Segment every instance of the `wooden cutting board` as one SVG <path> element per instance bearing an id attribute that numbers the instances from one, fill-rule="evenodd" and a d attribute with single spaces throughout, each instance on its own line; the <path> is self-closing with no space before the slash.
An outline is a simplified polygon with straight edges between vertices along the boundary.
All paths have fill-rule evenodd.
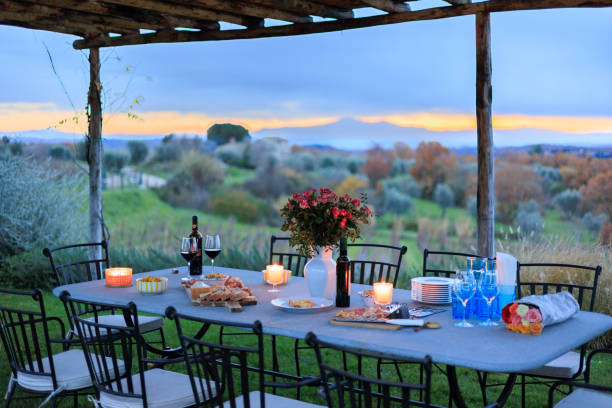
<path id="1" fill-rule="evenodd" d="M 371 329 L 388 330 L 394 331 L 402 328 L 402 326 L 389 324 L 382 322 L 363 322 L 345 321 L 333 319 L 330 319 L 329 323 L 333 325 L 352 327 L 369 328 Z"/>
<path id="2" fill-rule="evenodd" d="M 234 301 L 200 301 L 199 299 L 195 299 L 191 298 L 191 293 L 189 288 L 185 288 L 188 297 L 193 305 L 198 306 L 222 307 L 226 307 L 232 312 L 242 312 L 243 310 L 242 306 L 257 305 L 257 298 L 254 296 L 250 296 L 245 298 L 238 302 Z"/>

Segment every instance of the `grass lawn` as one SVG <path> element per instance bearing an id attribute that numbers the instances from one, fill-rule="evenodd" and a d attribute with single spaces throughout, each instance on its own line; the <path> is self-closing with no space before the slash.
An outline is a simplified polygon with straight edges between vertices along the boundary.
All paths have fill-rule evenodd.
<path id="1" fill-rule="evenodd" d="M 478 406 L 481 402 L 480 393 L 476 380 L 476 374 L 472 371 L 460 369 L 459 374 L 460 382 L 464 396 L 469 406 Z M 282 370 L 290 373 L 294 373 L 293 344 L 293 339 L 278 338 L 280 365 Z M 610 383 L 612 379 L 612 359 L 597 358 L 594 363 L 593 379 L 602 383 Z M 446 379 L 438 370 L 434 370 L 434 375 L 432 389 L 434 402 L 445 405 L 448 396 Z M 546 407 L 547 401 L 547 388 L 543 386 L 528 386 L 528 407 Z M 45 300 L 48 315 L 62 317 L 66 324 L 62 303 L 50 293 L 45 293 Z M 302 350 L 300 356 L 301 365 L 307 374 L 318 375 L 318 369 L 315 364 L 314 355 L 311 350 Z M 10 371 L 5 355 L 0 361 L 0 388 L 6 389 Z M 31 309 L 35 304 L 28 298 L 17 299 L 12 295 L 10 300 L 3 297 L 3 302 L 10 301 L 14 307 Z M 177 346 L 178 342 L 174 326 L 174 322 L 167 320 L 165 326 L 166 336 L 171 346 Z M 322 404 L 322 400 L 318 397 L 314 388 L 308 388 L 303 391 L 302 398 L 310 402 Z M 517 386 L 507 406 L 516 407 L 520 406 L 519 388 Z M 418 382 L 418 370 L 407 367 L 403 370 L 404 376 Z M 248 336 L 236 336 L 227 338 L 226 342 L 235 342 L 241 344 L 251 344 Z M 32 407 L 37 405 L 31 400 L 13 401 L 12 407 Z M 384 366 L 383 373 L 384 378 L 391 380 L 395 378 L 395 373 L 391 365 Z M 340 365 L 341 361 L 337 353 L 328 351 L 325 358 Z M 364 365 L 366 374 L 375 375 L 376 366 L 372 362 Z M 295 398 L 295 390 L 283 390 L 280 394 Z M 496 374 L 491 381 L 503 381 L 504 376 Z M 72 406 L 72 401 L 67 399 L 60 405 L 66 407 Z M 194 325 L 188 325 L 186 330 L 195 332 L 198 327 Z M 171 369 L 185 372 L 181 365 L 174 365 Z M 217 339 L 217 331 L 211 331 L 210 339 Z M 80 400 L 83 406 L 90 406 L 83 396 Z M 157 334 L 147 335 L 150 340 L 157 340 Z M 59 331 L 55 330 L 51 335 L 59 336 Z M 478 344 L 474 344 L 474 352 L 478 351 Z M 17 397 L 25 395 L 17 391 Z M 350 361 L 350 366 L 354 368 L 354 362 Z M 496 393 L 490 392 L 491 397 Z M 265 347 L 269 347 L 268 341 Z"/>

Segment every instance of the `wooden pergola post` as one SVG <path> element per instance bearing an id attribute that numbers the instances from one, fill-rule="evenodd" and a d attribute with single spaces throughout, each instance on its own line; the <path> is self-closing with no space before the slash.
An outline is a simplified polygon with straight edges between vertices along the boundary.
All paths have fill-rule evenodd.
<path id="1" fill-rule="evenodd" d="M 478 149 L 477 147 L 478 167 L 477 208 L 477 230 L 478 252 L 481 256 L 494 257 L 494 171 L 492 113 L 491 107 L 492 101 L 492 92 L 491 79 L 492 75 L 491 50 L 490 13 L 477 13 L 476 18 L 476 104 Z"/>
<path id="2" fill-rule="evenodd" d="M 102 143 L 101 139 L 102 127 L 101 96 L 100 65 L 99 48 L 91 48 L 89 52 L 90 80 L 88 95 L 88 124 L 89 148 L 88 152 L 89 172 L 89 242 L 100 242 L 102 238 Z M 98 247 L 90 251 L 90 257 L 97 259 L 101 259 L 101 248 Z"/>

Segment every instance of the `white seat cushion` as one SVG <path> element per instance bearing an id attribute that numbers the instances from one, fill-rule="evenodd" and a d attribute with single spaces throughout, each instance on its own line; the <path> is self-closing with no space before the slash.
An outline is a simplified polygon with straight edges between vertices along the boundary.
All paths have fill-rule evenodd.
<path id="1" fill-rule="evenodd" d="M 266 408 L 325 408 L 321 405 L 317 405 L 293 399 L 272 394 L 265 393 L 265 404 Z M 259 391 L 253 391 L 249 393 L 250 408 L 260 408 L 260 396 Z M 244 406 L 242 395 L 236 398 L 236 406 L 240 408 Z M 231 406 L 230 401 L 226 401 L 223 406 L 226 408 Z"/>
<path id="2" fill-rule="evenodd" d="M 58 386 L 68 390 L 77 390 L 86 388 L 92 385 L 91 377 L 89 372 L 83 351 L 79 349 L 73 349 L 53 355 L 53 360 Z M 21 386 L 30 390 L 49 392 L 53 391 L 53 386 L 51 377 L 18 372 L 17 377 L 17 383 Z M 49 359 L 45 358 L 42 360 L 44 372 L 50 373 Z M 106 357 L 111 377 L 114 375 L 111 357 Z M 125 373 L 124 361 L 118 360 L 118 365 L 121 375 Z"/>
<path id="3" fill-rule="evenodd" d="M 580 370 L 580 354 L 572 351 L 570 351 L 561 356 L 556 359 L 549 362 L 543 366 L 535 369 L 524 372 L 528 375 L 561 378 L 571 378 Z"/>
<path id="4" fill-rule="evenodd" d="M 187 375 L 166 370 L 157 368 L 145 371 L 145 383 L 148 406 L 150 408 L 178 408 L 190 406 L 196 404 L 188 374 Z M 134 398 L 114 395 L 109 393 L 101 392 L 99 400 L 103 408 L 143 408 L 143 403 L 141 398 Z M 139 374 L 133 374 L 132 379 L 134 390 L 134 394 L 142 394 Z M 127 381 L 125 378 L 122 382 L 123 392 L 127 392 Z M 206 400 L 202 396 L 208 393 L 206 389 L 204 394 L 200 390 L 200 401 Z M 210 384 L 213 395 L 216 395 L 214 384 Z M 199 379 L 196 379 L 196 384 L 199 384 Z"/>
<path id="5" fill-rule="evenodd" d="M 554 408 L 608 408 L 612 407 L 612 394 L 583 388 L 579 388 L 557 403 Z"/>
<path id="6" fill-rule="evenodd" d="M 145 333 L 162 328 L 165 320 L 161 317 L 155 316 L 144 316 L 138 315 L 138 320 L 140 331 L 141 333 Z M 98 316 L 99 323 L 107 325 L 121 326 L 125 327 L 125 319 L 123 314 L 110 314 L 108 315 L 102 315 Z M 85 320 L 94 321 L 95 317 L 90 317 Z"/>

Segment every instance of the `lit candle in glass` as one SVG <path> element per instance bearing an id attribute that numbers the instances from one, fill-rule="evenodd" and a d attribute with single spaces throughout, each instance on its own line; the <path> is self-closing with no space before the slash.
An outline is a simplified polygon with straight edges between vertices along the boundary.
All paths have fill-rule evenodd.
<path id="1" fill-rule="evenodd" d="M 271 265 L 267 265 L 266 270 L 266 282 L 273 285 L 273 289 L 269 290 L 271 292 L 277 292 L 276 285 L 283 283 L 285 272 L 283 265 L 273 264 Z"/>
<path id="2" fill-rule="evenodd" d="M 393 290 L 393 284 L 388 282 L 377 282 L 373 284 L 373 295 L 375 303 L 379 305 L 385 305 L 390 304 L 392 300 Z"/>
<path id="3" fill-rule="evenodd" d="M 124 267 L 117 267 L 113 268 L 109 268 L 105 270 L 105 282 L 107 286 L 112 287 L 126 287 L 132 285 L 132 269 Z"/>

